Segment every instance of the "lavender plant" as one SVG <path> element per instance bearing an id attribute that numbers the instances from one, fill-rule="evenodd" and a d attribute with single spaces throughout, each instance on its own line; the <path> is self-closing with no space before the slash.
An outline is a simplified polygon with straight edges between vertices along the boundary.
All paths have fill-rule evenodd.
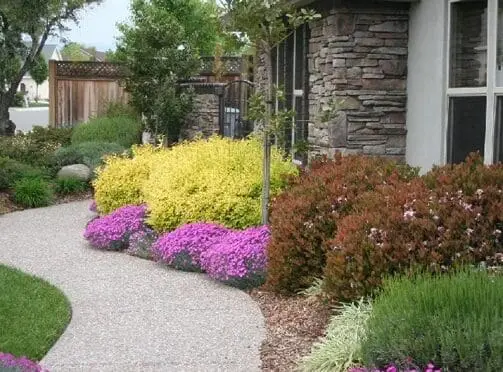
<path id="1" fill-rule="evenodd" d="M 180 270 L 201 272 L 201 255 L 216 243 L 230 233 L 229 229 L 217 224 L 207 223 L 191 223 L 183 226 L 175 230 L 160 237 L 154 244 L 152 248 L 154 258 L 158 261 L 166 264 Z"/>
<path id="2" fill-rule="evenodd" d="M 146 213 L 146 206 L 126 206 L 116 210 L 108 215 L 91 220 L 86 227 L 83 238 L 87 239 L 92 246 L 99 249 L 114 250 L 122 250 L 128 247 L 130 235 L 145 229 L 145 225 L 144 221 Z"/>
<path id="3" fill-rule="evenodd" d="M 208 250 L 201 255 L 201 262 L 203 270 L 207 272 L 210 277 L 236 287 L 241 288 L 245 288 L 254 287 L 260 285 L 264 282 L 266 271 L 266 248 L 270 237 L 270 233 L 267 226 L 248 228 L 243 231 L 235 231 L 230 233 Z"/>

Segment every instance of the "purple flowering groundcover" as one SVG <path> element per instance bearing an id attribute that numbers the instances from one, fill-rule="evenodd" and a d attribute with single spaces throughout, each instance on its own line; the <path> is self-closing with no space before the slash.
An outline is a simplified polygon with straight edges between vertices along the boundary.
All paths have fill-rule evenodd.
<path id="1" fill-rule="evenodd" d="M 190 223 L 163 235 L 156 241 L 152 247 L 154 258 L 158 261 L 180 270 L 202 272 L 200 258 L 202 253 L 210 249 L 213 245 L 231 232 L 229 229 L 220 225 L 211 223 Z"/>
<path id="2" fill-rule="evenodd" d="M 25 357 L 17 357 L 13 355 L 8 353 L 4 353 L 0 352 L 0 370 L 7 372 L 48 372 L 48 370 L 43 368 L 37 363 L 32 361 Z"/>
<path id="3" fill-rule="evenodd" d="M 233 286 L 240 288 L 246 288 L 255 287 L 263 284 L 265 279 L 267 262 L 266 249 L 270 236 L 269 228 L 265 226 L 254 227 L 241 231 L 234 231 L 226 235 L 222 240 L 215 244 L 208 250 L 201 255 L 201 262 L 203 270 L 212 278 Z"/>
<path id="4" fill-rule="evenodd" d="M 102 217 L 98 217 L 90 221 L 85 229 L 84 236 L 93 247 L 101 249 L 116 250 L 122 250 L 128 247 L 129 238 L 133 233 L 146 229 L 144 221 L 146 213 L 146 206 L 125 206 L 116 210 L 110 214 Z"/>

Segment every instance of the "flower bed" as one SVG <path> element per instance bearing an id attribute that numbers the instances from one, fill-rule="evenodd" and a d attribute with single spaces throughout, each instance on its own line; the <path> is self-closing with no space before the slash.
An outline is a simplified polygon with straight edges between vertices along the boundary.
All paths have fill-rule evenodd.
<path id="1" fill-rule="evenodd" d="M 228 234 L 201 255 L 201 261 L 203 270 L 212 278 L 223 282 L 227 284 L 241 288 L 255 287 L 261 285 L 265 281 L 267 259 L 266 254 L 266 249 L 270 236 L 269 229 L 266 225 L 247 229 L 243 231 L 235 231 Z"/>
<path id="2" fill-rule="evenodd" d="M 114 250 L 123 250 L 127 248 L 129 244 L 129 239 L 131 235 L 145 229 L 144 221 L 146 212 L 145 206 L 125 206 L 106 216 L 96 218 L 89 222 L 84 232 L 84 236 L 92 246 L 99 249 Z"/>
<path id="3" fill-rule="evenodd" d="M 109 250 L 124 250 L 128 253 L 142 258 L 153 259 L 179 270 L 201 272 L 207 272 L 211 278 L 241 288 L 255 287 L 262 284 L 265 280 L 267 259 L 266 250 L 270 234 L 267 226 L 249 228 L 241 231 L 230 229 L 218 224 L 210 223 L 194 223 L 185 225 L 171 232 L 158 236 L 156 232 L 150 228 L 146 222 L 147 215 L 145 206 L 125 206 L 105 216 L 97 216 L 89 222 L 84 233 L 85 237 L 94 248 Z M 92 210 L 95 204 L 91 203 Z"/>
<path id="4" fill-rule="evenodd" d="M 209 249 L 225 236 L 230 233 L 230 230 L 220 225 L 205 223 L 194 223 L 185 225 L 175 230 L 160 237 L 153 246 L 153 252 L 156 260 L 180 270 L 202 272 L 201 263 L 201 255 Z"/>

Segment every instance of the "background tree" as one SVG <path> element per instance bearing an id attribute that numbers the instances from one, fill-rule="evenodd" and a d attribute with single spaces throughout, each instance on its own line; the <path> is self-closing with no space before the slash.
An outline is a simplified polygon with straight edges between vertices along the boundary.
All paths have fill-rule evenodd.
<path id="1" fill-rule="evenodd" d="M 105 61 L 108 62 L 120 62 L 117 57 L 116 55 L 116 51 L 111 49 L 108 49 L 105 53 Z"/>
<path id="2" fill-rule="evenodd" d="M 293 8 L 290 0 L 225 0 L 224 7 L 228 20 L 228 27 L 233 31 L 241 32 L 246 35 L 250 42 L 252 48 L 263 62 L 266 73 L 266 83 L 259 87 L 262 91 L 258 97 L 263 103 L 263 114 L 255 118 L 261 118 L 264 148 L 262 203 L 262 224 L 268 224 L 268 215 L 270 179 L 271 145 L 270 139 L 280 119 L 288 116 L 286 112 L 276 116 L 272 109 L 273 101 L 277 96 L 281 96 L 281 92 L 273 85 L 272 51 L 281 41 L 285 40 L 294 29 L 302 24 L 321 17 L 322 16 L 311 10 Z"/>
<path id="3" fill-rule="evenodd" d="M 85 45 L 74 42 L 70 42 L 63 47 L 61 51 L 61 54 L 64 60 L 75 61 L 89 61 L 93 59 L 92 54 L 87 52 Z"/>
<path id="4" fill-rule="evenodd" d="M 198 0 L 133 0 L 131 7 L 132 13 L 132 24 L 122 24 L 118 26 L 122 34 L 118 41 L 117 49 L 112 58 L 126 66 L 130 74 L 126 80 L 126 87 L 131 94 L 131 102 L 138 112 L 145 114 L 147 129 L 153 132 L 166 135 L 170 143 L 178 141 L 184 118 L 191 108 L 192 96 L 189 91 L 180 89 L 178 82 L 185 80 L 197 73 L 200 66 L 198 56 L 212 53 L 219 37 L 219 20 L 215 3 Z"/>
<path id="5" fill-rule="evenodd" d="M 6 134 L 9 124 L 9 108 L 12 104 L 19 85 L 23 77 L 33 66 L 49 36 L 58 36 L 65 28 L 64 24 L 69 21 L 77 22 L 77 12 L 87 5 L 100 2 L 100 0 L 1 0 L 0 5 L 0 135 Z M 27 46 L 23 41 L 23 35 L 31 40 Z"/>
<path id="6" fill-rule="evenodd" d="M 38 55 L 35 59 L 34 63 L 29 70 L 31 78 L 35 81 L 36 85 L 36 94 L 35 96 L 38 100 L 38 86 L 48 79 L 48 66 L 45 60 L 42 55 Z"/>

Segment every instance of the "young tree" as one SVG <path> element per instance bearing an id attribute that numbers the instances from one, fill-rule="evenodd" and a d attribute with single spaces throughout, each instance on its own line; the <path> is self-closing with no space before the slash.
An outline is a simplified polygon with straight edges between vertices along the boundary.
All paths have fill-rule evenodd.
<path id="1" fill-rule="evenodd" d="M 35 81 L 36 85 L 36 99 L 38 99 L 38 86 L 48 79 L 48 66 L 45 60 L 42 55 L 38 55 L 36 58 L 34 63 L 29 70 L 31 78 Z"/>
<path id="2" fill-rule="evenodd" d="M 87 5 L 100 2 L 100 0 L 12 0 L 1 0 L 0 5 L 0 135 L 7 134 L 9 126 L 9 108 L 12 104 L 19 85 L 23 77 L 33 66 L 49 36 L 58 36 L 65 28 L 64 24 L 70 21 L 77 22 L 77 12 Z M 25 44 L 23 37 L 30 38 L 29 46 Z"/>
<path id="3" fill-rule="evenodd" d="M 301 9 L 295 9 L 292 5 L 290 0 L 226 0 L 224 7 L 230 20 L 229 25 L 232 31 L 240 31 L 246 35 L 259 56 L 263 60 L 266 73 L 266 83 L 261 87 L 263 96 L 265 100 L 262 128 L 264 148 L 263 177 L 262 200 L 262 224 L 268 224 L 268 215 L 270 179 L 271 146 L 270 137 L 274 130 L 273 110 L 272 106 L 275 94 L 279 90 L 273 85 L 272 56 L 272 50 L 291 33 L 294 29 L 302 24 L 321 17 L 322 16 L 311 10 Z"/>
<path id="4" fill-rule="evenodd" d="M 166 135 L 169 142 L 178 141 L 183 121 L 191 106 L 191 95 L 189 91 L 180 89 L 178 82 L 187 79 L 197 72 L 200 66 L 198 55 L 212 53 L 218 36 L 218 19 L 212 4 L 199 0 L 133 0 L 131 7 L 132 13 L 132 24 L 122 24 L 118 26 L 122 34 L 118 41 L 117 50 L 113 56 L 114 60 L 121 62 L 128 68 L 129 75 L 126 79 L 126 86 L 131 95 L 131 103 L 147 120 L 147 128 L 153 132 Z"/>

